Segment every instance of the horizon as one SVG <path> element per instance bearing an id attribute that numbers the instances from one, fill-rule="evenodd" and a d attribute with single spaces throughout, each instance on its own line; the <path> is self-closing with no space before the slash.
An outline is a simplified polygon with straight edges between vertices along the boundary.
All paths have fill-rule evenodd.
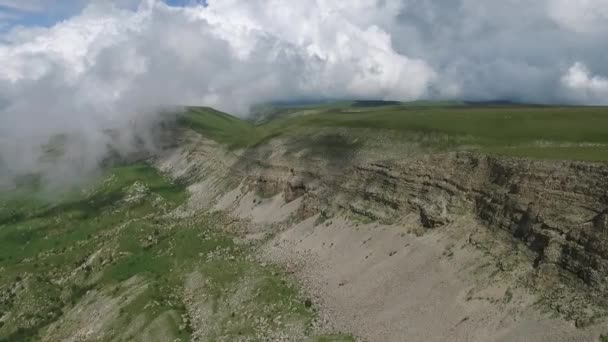
<path id="1" fill-rule="evenodd" d="M 167 342 L 260 341 L 356 342 L 361 341 L 532 342 L 608 341 L 608 0 L 0 0 L 0 342 L 111 341 Z"/>
<path id="2" fill-rule="evenodd" d="M 244 119 L 250 115 L 250 108 L 260 104 L 314 103 L 336 99 L 379 101 L 449 101 L 476 104 L 529 104 L 559 106 L 608 106 L 608 65 L 601 41 L 608 35 L 607 4 L 602 0 L 573 3 L 563 0 L 544 0 L 527 4 L 523 13 L 518 0 L 499 1 L 463 0 L 447 3 L 431 1 L 377 0 L 254 1 L 222 0 L 199 1 L 181 0 L 67 0 L 0 0 L 0 95 L 0 177 L 42 168 L 46 145 L 57 135 L 74 136 L 71 154 L 62 161 L 67 166 L 84 165 L 85 172 L 92 173 L 111 151 L 131 151 L 139 140 L 153 141 L 152 128 L 166 117 L 161 108 L 168 106 L 208 106 Z M 116 132 L 120 139 L 107 136 L 106 131 Z"/>

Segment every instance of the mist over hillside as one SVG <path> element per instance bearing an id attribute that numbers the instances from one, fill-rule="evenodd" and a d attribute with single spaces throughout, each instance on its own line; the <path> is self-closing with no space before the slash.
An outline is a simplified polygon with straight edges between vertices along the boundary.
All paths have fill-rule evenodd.
<path id="1" fill-rule="evenodd" d="M 0 342 L 115 342 L 233 342 L 385 342 L 422 341 L 477 342 L 608 342 L 608 30 L 608 0 L 0 0 Z"/>
<path id="2" fill-rule="evenodd" d="M 274 101 L 341 98 L 404 101 L 423 99 L 484 101 L 498 99 L 520 102 L 588 104 L 605 104 L 608 97 L 608 69 L 604 57 L 605 48 L 596 42 L 608 33 L 606 22 L 607 4 L 601 0 L 574 3 L 563 0 L 544 0 L 523 4 L 516 0 L 500 1 L 460 0 L 446 4 L 433 1 L 373 0 L 341 1 L 257 1 L 215 0 L 191 3 L 187 6 L 170 6 L 159 0 L 131 1 L 93 1 L 75 1 L 73 14 L 47 26 L 27 25 L 6 26 L 0 37 L 0 182 L 7 185 L 17 173 L 44 172 L 49 179 L 68 174 L 64 179 L 78 179 L 95 170 L 113 149 L 127 153 L 139 139 L 149 140 L 149 130 L 159 119 L 159 108 L 169 105 L 205 105 L 240 116 L 247 116 L 252 105 Z M 70 136 L 65 141 L 66 157 L 52 165 L 41 163 L 47 145 L 58 136 Z M 44 11 L 45 4 L 32 0 L 25 6 L 9 1 L 2 10 L 15 16 L 23 11 Z M 118 132 L 118 141 L 104 133 L 109 130 Z"/>

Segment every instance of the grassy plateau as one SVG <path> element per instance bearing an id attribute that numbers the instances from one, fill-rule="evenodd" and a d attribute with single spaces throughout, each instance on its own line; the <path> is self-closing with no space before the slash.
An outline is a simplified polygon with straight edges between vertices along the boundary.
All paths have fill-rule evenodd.
<path id="1" fill-rule="evenodd" d="M 57 195 L 51 203 L 41 195 L 35 177 L 23 178 L 17 190 L 0 194 L 0 342 L 84 340 L 113 341 L 188 341 L 194 339 L 210 341 L 257 341 L 269 336 L 296 333 L 311 341 L 353 341 L 348 335 L 317 335 L 313 328 L 316 312 L 309 299 L 303 298 L 298 288 L 282 270 L 255 262 L 252 246 L 242 243 L 226 229 L 228 218 L 219 213 L 179 214 L 189 197 L 185 185 L 170 181 L 146 163 L 109 168 L 97 184 Z M 276 138 L 290 138 L 291 143 L 305 145 L 311 155 L 329 153 L 339 168 L 346 153 L 371 141 L 380 142 L 386 146 L 415 146 L 424 152 L 462 150 L 521 157 L 608 162 L 608 108 L 447 102 L 411 102 L 356 101 L 352 102 L 329 102 L 318 105 L 269 105 L 257 107 L 252 118 L 245 120 L 208 108 L 190 108 L 180 116 L 180 123 L 234 150 L 252 148 Z M 340 132 L 311 139 L 319 131 Z"/>
<path id="2" fill-rule="evenodd" d="M 522 157 L 598 161 L 608 161 L 608 107 L 546 106 L 537 105 L 495 104 L 448 102 L 422 102 L 401 103 L 370 101 L 356 101 L 300 106 L 267 106 L 261 109 L 253 120 L 246 121 L 208 108 L 191 108 L 182 116 L 182 123 L 232 148 L 244 148 L 254 146 L 275 137 L 305 135 L 320 129 L 337 129 L 363 132 L 364 137 L 378 137 L 389 135 L 405 144 L 410 143 L 437 150 L 474 150 L 492 154 L 498 154 Z"/>

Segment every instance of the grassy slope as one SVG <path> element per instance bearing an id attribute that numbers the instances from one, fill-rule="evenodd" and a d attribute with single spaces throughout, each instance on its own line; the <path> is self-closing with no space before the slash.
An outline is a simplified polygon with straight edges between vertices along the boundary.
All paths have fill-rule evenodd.
<path id="1" fill-rule="evenodd" d="M 242 147 L 248 145 L 257 138 L 257 130 L 253 129 L 253 125 L 247 122 L 230 115 L 220 112 L 210 108 L 200 107 L 202 108 L 192 108 L 185 113 L 180 119 L 180 123 L 212 138 L 221 143 L 224 143 L 232 147 Z"/>
<path id="2" fill-rule="evenodd" d="M 60 203 L 50 204 L 37 196 L 36 189 L 25 187 L 11 194 L 0 194 L 0 341 L 23 341 L 37 338 L 48 333 L 48 327 L 54 324 L 60 327 L 57 337 L 73 328 L 63 320 L 72 310 L 93 300 L 91 293 L 112 293 L 123 296 L 122 284 L 138 275 L 150 286 L 133 300 L 120 307 L 120 318 L 110 323 L 116 332 L 126 331 L 142 313 L 146 324 L 131 333 L 139 334 L 165 313 L 178 313 L 173 323 L 163 327 L 176 339 L 189 340 L 191 327 L 179 317 L 187 313 L 186 305 L 179 299 L 184 289 L 185 276 L 191 272 L 199 272 L 208 280 L 207 289 L 213 308 L 214 338 L 236 339 L 241 334 L 254 334 L 256 328 L 249 317 L 282 317 L 309 322 L 313 315 L 279 271 L 258 265 L 247 258 L 251 250 L 235 243 L 232 236 L 218 229 L 222 224 L 221 217 L 203 215 L 195 219 L 181 220 L 166 215 L 186 200 L 187 194 L 182 186 L 169 182 L 147 165 L 133 165 L 111 169 L 104 180 L 87 190 L 65 194 Z M 387 130 L 398 132 L 406 141 L 428 135 L 447 135 L 449 144 L 436 144 L 435 148 L 456 148 L 473 144 L 485 151 L 543 158 L 608 160 L 608 108 L 595 107 L 486 106 L 451 103 L 418 102 L 409 104 L 339 103 L 317 106 L 282 107 L 273 112 L 274 119 L 264 124 L 255 125 L 211 109 L 193 108 L 182 117 L 182 123 L 232 148 L 242 148 L 258 144 L 278 135 L 302 135 L 321 128 L 365 128 L 382 135 Z M 238 312 L 231 313 L 232 294 L 245 283 L 252 284 L 255 297 L 245 298 Z M 327 336 L 316 340 L 349 340 L 349 337 Z M 551 142 L 545 146 L 539 145 L 539 141 Z M 89 262 L 98 250 L 103 251 Z"/>
<path id="3" fill-rule="evenodd" d="M 211 337 L 224 340 L 236 340 L 261 333 L 250 317 L 278 317 L 307 325 L 314 315 L 279 270 L 260 266 L 249 258 L 250 248 L 236 244 L 230 234 L 225 232 L 221 215 L 208 215 L 202 212 L 200 217 L 183 219 L 168 215 L 188 198 L 183 186 L 169 182 L 146 164 L 113 168 L 104 179 L 90 189 L 65 195 L 60 203 L 49 204 L 41 199 L 33 188 L 2 195 L 0 201 L 0 341 L 20 341 L 37 340 L 46 336 L 48 340 L 63 340 L 88 323 L 108 319 L 103 340 L 134 340 L 161 332 L 168 340 L 188 341 L 193 328 L 183 317 L 188 313 L 188 303 L 183 297 L 188 275 L 196 271 L 207 281 L 204 295 L 195 299 L 197 306 L 212 305 L 214 310 L 205 323 L 212 325 Z M 119 306 L 112 309 L 116 317 L 109 313 L 96 317 L 96 303 L 107 303 L 112 298 L 119 298 Z M 233 296 L 241 286 L 249 286 L 251 291 L 240 298 L 239 308 L 232 307 L 235 300 Z M 133 286 L 125 285 L 137 276 L 145 285 L 145 291 L 132 294 Z M 264 328 L 268 331 L 280 331 L 286 327 L 272 322 Z M 348 337 L 336 336 L 329 339 L 324 337 L 311 340 L 338 341 Z M 239 312 L 231 315 L 231 310 Z"/>
<path id="4" fill-rule="evenodd" d="M 148 167 L 140 165 L 114 169 L 110 177 L 88 191 L 68 193 L 60 203 L 51 204 L 41 199 L 33 189 L 26 190 L 4 195 L 0 202 L 0 264 L 2 271 L 0 278 L 0 287 L 7 295 L 0 302 L 0 316 L 6 315 L 0 330 L 0 341 L 30 340 L 35 338 L 50 323 L 57 320 L 89 290 L 97 286 L 88 280 L 97 267 L 81 268 L 93 251 L 107 244 L 106 235 L 131 218 L 142 217 L 158 210 L 170 210 L 186 198 L 183 189 L 170 184 Z M 142 182 L 154 193 L 163 198 L 162 208 L 157 208 L 149 200 L 129 205 L 118 202 L 126 195 L 127 188 L 136 181 Z M 63 278 L 71 278 L 63 283 Z M 113 260 L 109 267 L 114 267 Z"/>
<path id="5" fill-rule="evenodd" d="M 574 107 L 507 105 L 472 105 L 453 102 L 419 102 L 386 105 L 370 103 L 358 103 L 343 102 L 318 106 L 277 107 L 274 111 L 272 120 L 258 125 L 254 125 L 208 109 L 193 109 L 186 113 L 183 123 L 233 148 L 241 148 L 255 145 L 271 137 L 288 134 L 303 134 L 306 129 L 334 128 L 367 129 L 377 130 L 377 134 L 381 135 L 388 130 L 398 132 L 404 141 L 425 140 L 432 147 L 444 149 L 479 149 L 486 152 L 526 157 L 604 161 L 608 160 L 608 107 Z M 442 139 L 425 139 L 434 135 Z"/>

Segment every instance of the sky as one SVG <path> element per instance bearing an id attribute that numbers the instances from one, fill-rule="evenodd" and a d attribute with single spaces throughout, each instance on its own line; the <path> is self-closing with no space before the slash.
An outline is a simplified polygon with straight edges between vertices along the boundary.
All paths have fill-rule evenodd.
<path id="1" fill-rule="evenodd" d="M 60 1 L 54 0 L 47 1 L 35 0 L 0 0 L 0 30 L 4 31 L 16 25 L 39 26 L 48 26 L 52 25 L 58 21 L 65 19 L 81 10 L 86 5 L 85 1 L 75 0 Z"/>
<path id="2" fill-rule="evenodd" d="M 0 0 L 0 184 L 23 172 L 43 172 L 49 179 L 65 177 L 73 169 L 94 170 L 110 151 L 131 151 L 135 142 L 150 134 L 149 128 L 160 119 L 160 109 L 168 105 L 206 105 L 245 117 L 251 105 L 262 102 L 307 99 L 372 99 L 405 101 L 421 99 L 509 100 L 520 102 L 598 105 L 608 104 L 608 0 L 210 0 L 206 1 L 162 0 Z M 56 137 L 65 135 L 69 152 L 55 165 L 44 162 L 45 146 Z"/>
<path id="3" fill-rule="evenodd" d="M 79 13 L 91 1 L 87 0 L 0 0 L 0 30 L 6 30 L 17 25 L 34 26 L 50 26 Z M 198 4 L 204 4 L 205 0 L 165 0 L 165 3 L 171 6 L 190 6 Z M 129 0 L 123 0 L 124 4 L 137 2 Z"/>

